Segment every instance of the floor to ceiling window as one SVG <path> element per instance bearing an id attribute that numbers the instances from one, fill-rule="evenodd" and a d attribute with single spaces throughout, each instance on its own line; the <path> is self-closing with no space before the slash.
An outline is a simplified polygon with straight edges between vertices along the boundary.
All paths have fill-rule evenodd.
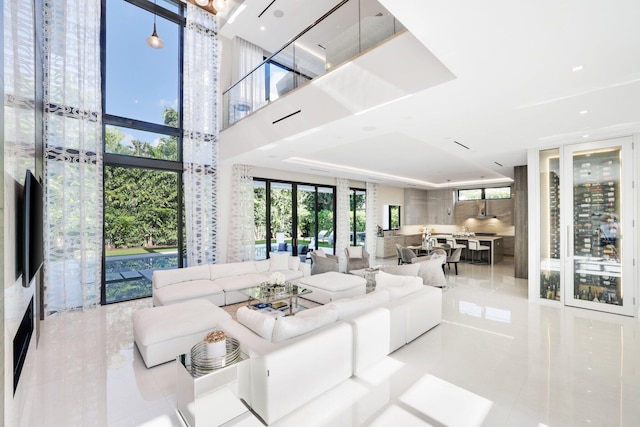
<path id="1" fill-rule="evenodd" d="M 335 207 L 335 187 L 262 179 L 256 178 L 254 182 L 254 210 L 255 224 L 254 229 L 256 253 L 256 259 L 263 259 L 268 258 L 268 254 L 274 252 L 285 252 L 295 255 L 300 255 L 300 249 L 305 246 L 310 249 L 316 249 L 320 248 L 329 253 L 334 253 Z"/>
<path id="2" fill-rule="evenodd" d="M 103 0 L 103 60 L 104 188 L 104 232 L 105 244 L 103 303 L 108 303 L 151 296 L 151 273 L 156 269 L 176 268 L 183 265 L 183 239 L 182 164 L 182 74 L 183 6 L 178 0 L 159 0 L 155 3 L 147 0 Z M 144 42 L 154 29 L 154 11 L 157 33 L 164 43 L 164 48 L 153 49 Z"/>
<path id="3" fill-rule="evenodd" d="M 350 202 L 350 214 L 351 222 L 349 243 L 353 246 L 364 246 L 366 238 L 366 190 L 362 189 L 351 189 Z"/>

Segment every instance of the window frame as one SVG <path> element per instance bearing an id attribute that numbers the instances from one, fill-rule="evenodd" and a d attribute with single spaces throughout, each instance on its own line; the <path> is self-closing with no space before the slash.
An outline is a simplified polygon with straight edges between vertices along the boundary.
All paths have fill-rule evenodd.
<path id="1" fill-rule="evenodd" d="M 110 114 L 106 114 L 106 60 L 107 48 L 106 44 L 107 24 L 106 20 L 107 12 L 107 2 L 112 0 L 101 0 L 100 64 L 102 77 L 101 86 L 103 176 L 106 167 L 120 167 L 137 168 L 161 171 L 176 172 L 178 176 L 177 183 L 177 218 L 178 268 L 182 268 L 184 264 L 182 254 L 184 250 L 184 220 L 183 173 L 184 169 L 183 160 L 183 95 L 184 45 L 186 20 L 184 3 L 177 0 L 164 0 L 178 6 L 178 13 L 169 10 L 149 0 L 121 0 L 175 23 L 179 26 L 178 45 L 178 126 L 174 127 Z M 170 160 L 139 157 L 105 152 L 106 146 L 105 134 L 107 126 L 115 126 L 177 137 L 177 160 Z M 107 302 L 105 235 L 105 224 L 103 211 L 103 244 L 101 290 L 101 306 L 125 301 L 119 301 Z M 103 181 L 103 207 L 105 194 Z M 149 297 L 141 296 L 131 300 Z"/>
<path id="2" fill-rule="evenodd" d="M 458 201 L 466 201 L 487 200 L 507 200 L 511 199 L 513 194 L 513 190 L 512 186 L 503 186 L 499 187 L 466 188 L 457 190 L 456 195 Z M 486 190 L 497 189 L 504 189 L 509 189 L 509 197 L 495 198 L 486 198 Z M 480 190 L 481 194 L 479 199 L 460 198 L 460 191 L 472 191 L 474 190 Z"/>

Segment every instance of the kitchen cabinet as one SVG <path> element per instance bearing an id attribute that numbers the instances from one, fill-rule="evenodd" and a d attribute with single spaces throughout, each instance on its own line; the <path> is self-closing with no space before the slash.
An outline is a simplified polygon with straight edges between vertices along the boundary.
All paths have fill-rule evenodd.
<path id="1" fill-rule="evenodd" d="M 427 224 L 455 225 L 454 200 L 454 191 L 450 189 L 446 189 L 444 190 L 427 190 L 427 203 L 426 205 L 427 211 L 426 225 Z"/>
<path id="2" fill-rule="evenodd" d="M 377 237 L 376 248 L 376 257 L 381 258 L 396 257 L 396 244 L 403 246 L 421 245 L 422 239 L 421 234 L 416 234 L 414 235 L 404 235 L 380 237 Z"/>

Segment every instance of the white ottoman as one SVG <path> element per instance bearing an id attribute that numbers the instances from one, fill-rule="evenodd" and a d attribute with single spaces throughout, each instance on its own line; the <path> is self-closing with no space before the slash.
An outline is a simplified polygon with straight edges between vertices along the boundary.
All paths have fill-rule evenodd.
<path id="1" fill-rule="evenodd" d="M 204 339 L 208 331 L 214 329 L 223 321 L 232 318 L 227 312 L 206 299 L 197 299 L 169 305 L 144 308 L 137 311 L 132 315 L 134 340 L 147 367 L 150 367 L 173 360 L 180 354 L 188 353 L 195 344 Z"/>
<path id="2" fill-rule="evenodd" d="M 298 284 L 312 291 L 313 292 L 302 297 L 322 304 L 326 304 L 334 300 L 360 295 L 366 294 L 366 279 L 355 275 L 336 272 L 326 272 L 301 278 Z"/>

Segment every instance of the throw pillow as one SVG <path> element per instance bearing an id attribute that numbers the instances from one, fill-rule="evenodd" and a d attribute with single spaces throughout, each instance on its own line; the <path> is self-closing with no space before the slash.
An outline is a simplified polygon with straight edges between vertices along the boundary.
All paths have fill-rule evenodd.
<path id="1" fill-rule="evenodd" d="M 348 252 L 348 257 L 351 258 L 362 258 L 363 256 L 362 248 L 363 247 L 360 246 L 356 247 L 349 247 L 347 248 Z"/>
<path id="2" fill-rule="evenodd" d="M 243 306 L 238 309 L 236 315 L 237 321 L 251 330 L 266 340 L 271 341 L 274 327 L 276 321 L 276 317 L 265 314 L 253 309 Z"/>
<path id="3" fill-rule="evenodd" d="M 412 277 L 403 284 L 404 285 L 387 288 L 388 293 L 389 292 L 391 300 L 399 299 L 405 296 L 419 291 L 424 288 L 421 278 L 417 277 Z"/>
<path id="4" fill-rule="evenodd" d="M 298 271 L 301 261 L 299 257 L 295 257 L 292 256 L 288 257 L 288 269 L 291 270 Z"/>
<path id="5" fill-rule="evenodd" d="M 287 250 L 287 244 L 286 242 L 284 243 L 279 243 L 278 246 L 278 251 L 281 252 L 286 252 Z"/>
<path id="6" fill-rule="evenodd" d="M 318 249 L 318 250 L 314 252 L 317 257 L 327 258 L 325 253 L 322 249 Z"/>
<path id="7" fill-rule="evenodd" d="M 408 282 L 414 277 L 408 276 L 402 276 L 389 274 L 383 271 L 376 274 L 376 291 L 393 287 L 401 286 Z"/>
<path id="8" fill-rule="evenodd" d="M 277 343 L 315 330 L 329 324 L 337 321 L 338 315 L 338 311 L 334 309 L 318 311 L 313 315 L 303 317 L 295 316 L 289 316 L 277 318 L 273 329 L 272 342 Z"/>
<path id="9" fill-rule="evenodd" d="M 270 253 L 270 266 L 269 270 L 272 271 L 288 270 L 289 264 L 289 257 L 288 253 L 281 254 L 275 253 Z"/>

